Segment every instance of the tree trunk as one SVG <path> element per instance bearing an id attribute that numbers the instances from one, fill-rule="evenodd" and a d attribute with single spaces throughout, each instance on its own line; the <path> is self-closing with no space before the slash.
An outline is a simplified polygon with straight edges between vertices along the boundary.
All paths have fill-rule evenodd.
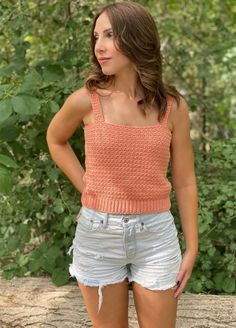
<path id="1" fill-rule="evenodd" d="M 15 278 L 11 280 L 7 280 L 0 278 L 0 328 L 14 327 L 18 328 L 25 327 L 29 327 L 36 328 L 41 327 L 70 328 L 79 327 L 84 328 L 92 326 L 87 314 L 79 288 L 75 281 L 70 282 L 68 285 L 57 287 L 51 282 L 50 278 L 44 277 L 35 278 L 31 277 Z M 224 328 L 231 327 L 236 327 L 236 296 L 227 296 L 184 294 L 181 298 L 178 305 L 177 324 L 177 328 L 186 328 L 199 327 L 197 328 L 218 327 Z M 138 324 L 131 289 L 129 292 L 129 328 L 139 327 Z"/>

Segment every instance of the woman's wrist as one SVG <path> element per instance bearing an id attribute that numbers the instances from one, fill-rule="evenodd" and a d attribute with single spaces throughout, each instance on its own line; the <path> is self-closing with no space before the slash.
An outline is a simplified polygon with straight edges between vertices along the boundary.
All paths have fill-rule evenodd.
<path id="1" fill-rule="evenodd" d="M 198 246 L 194 245 L 195 246 L 190 245 L 192 246 L 187 246 L 185 250 L 185 252 L 186 252 L 196 255 L 198 254 Z"/>

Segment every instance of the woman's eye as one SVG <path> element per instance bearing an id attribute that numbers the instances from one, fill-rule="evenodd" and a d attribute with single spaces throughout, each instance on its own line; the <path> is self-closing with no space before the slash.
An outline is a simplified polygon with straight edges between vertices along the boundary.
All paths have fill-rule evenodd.
<path id="1" fill-rule="evenodd" d="M 107 33 L 106 37 L 111 38 L 113 37 L 113 33 L 111 32 L 109 33 Z M 95 41 L 98 40 L 99 37 L 96 35 L 94 35 L 94 39 Z"/>

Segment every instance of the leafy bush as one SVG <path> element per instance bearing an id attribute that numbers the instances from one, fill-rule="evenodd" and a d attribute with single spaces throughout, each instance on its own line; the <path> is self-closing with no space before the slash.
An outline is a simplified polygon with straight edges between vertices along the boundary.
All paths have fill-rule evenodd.
<path id="1" fill-rule="evenodd" d="M 198 183 L 199 205 L 199 253 L 193 273 L 187 286 L 186 290 L 193 292 L 224 293 L 230 294 L 235 292 L 235 275 L 236 260 L 235 256 L 236 244 L 236 211 L 235 207 L 236 201 L 236 185 L 235 176 L 236 154 L 235 155 L 236 137 L 228 140 L 212 140 L 209 153 L 205 154 L 196 152 L 196 171 Z M 183 250 L 184 248 L 183 237 L 180 233 L 180 239 Z M 173 207 L 177 217 L 176 204 L 173 199 Z M 177 224 L 178 229 L 181 230 L 179 222 Z"/>
<path id="2" fill-rule="evenodd" d="M 13 5 L 5 3 L 0 10 L 0 18 L 4 31 L 0 56 L 3 60 L 0 70 L 0 141 L 0 215 L 0 255 L 3 272 L 3 276 L 8 279 L 14 276 L 50 274 L 55 284 L 61 284 L 68 281 L 68 273 L 65 269 L 70 260 L 66 253 L 66 248 L 71 244 L 71 236 L 74 231 L 75 214 L 79 209 L 79 196 L 70 183 L 56 167 L 49 156 L 46 141 L 46 131 L 50 120 L 70 93 L 80 87 L 84 72 L 89 64 L 88 41 L 88 25 L 93 14 L 94 1 L 90 1 L 77 7 L 75 3 L 66 4 L 62 1 L 53 2 L 40 4 L 40 9 L 31 2 L 17 2 Z M 72 139 L 71 143 L 75 148 L 79 159 L 83 164 L 83 132 L 81 127 Z M 80 38 L 76 37 L 79 29 Z M 17 27 L 24 26 L 23 30 Z"/>

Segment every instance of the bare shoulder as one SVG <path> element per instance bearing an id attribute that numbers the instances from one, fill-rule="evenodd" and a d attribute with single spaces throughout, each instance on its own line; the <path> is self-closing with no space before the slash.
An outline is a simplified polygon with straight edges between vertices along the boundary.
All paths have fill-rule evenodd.
<path id="1" fill-rule="evenodd" d="M 171 109 L 169 117 L 169 123 L 171 127 L 172 132 L 173 131 L 179 128 L 186 126 L 188 126 L 190 122 L 189 112 L 189 108 L 187 103 L 184 97 L 180 96 L 180 101 L 179 106 L 177 103 L 175 99 L 173 98 L 171 98 L 172 102 L 171 105 Z"/>
<path id="2" fill-rule="evenodd" d="M 65 143 L 72 135 L 80 125 L 87 113 L 90 111 L 91 107 L 90 93 L 84 86 L 69 95 L 60 109 L 55 115 L 49 125 L 47 132 L 47 136 L 48 140 L 53 140 L 58 143 Z"/>
<path id="3" fill-rule="evenodd" d="M 82 119 L 91 109 L 91 106 L 90 91 L 84 86 L 79 89 L 75 90 L 72 94 L 69 95 L 65 102 L 71 109 L 71 110 L 76 112 L 78 115 L 79 113 Z"/>

